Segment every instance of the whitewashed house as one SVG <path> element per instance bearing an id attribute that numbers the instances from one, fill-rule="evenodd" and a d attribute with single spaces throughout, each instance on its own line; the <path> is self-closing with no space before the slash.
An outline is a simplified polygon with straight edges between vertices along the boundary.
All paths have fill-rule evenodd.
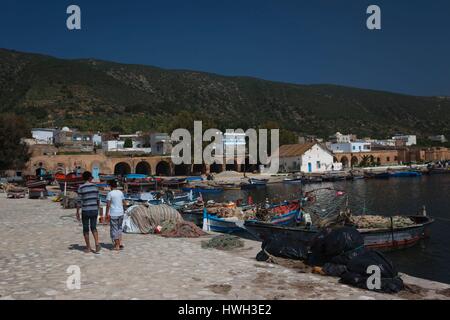
<path id="1" fill-rule="evenodd" d="M 317 143 L 307 143 L 305 144 L 298 144 L 284 145 L 279 148 L 279 167 L 281 172 L 293 172 L 316 173 L 340 170 L 342 169 L 342 164 L 334 161 L 333 155 L 323 146 Z"/>
<path id="2" fill-rule="evenodd" d="M 363 141 L 359 141 L 357 142 L 333 143 L 331 144 L 330 148 L 333 153 L 351 153 L 366 152 L 370 152 L 371 150 L 371 143 Z"/>
<path id="3" fill-rule="evenodd" d="M 34 128 L 31 130 L 32 136 L 32 138 L 36 140 L 36 144 L 53 144 L 55 141 L 55 134 L 56 130 L 55 129 L 41 128 Z"/>
<path id="4" fill-rule="evenodd" d="M 417 139 L 416 135 L 402 135 L 398 134 L 400 135 L 395 135 L 392 139 L 399 142 L 399 143 L 403 145 L 408 146 L 416 145 L 417 143 Z"/>

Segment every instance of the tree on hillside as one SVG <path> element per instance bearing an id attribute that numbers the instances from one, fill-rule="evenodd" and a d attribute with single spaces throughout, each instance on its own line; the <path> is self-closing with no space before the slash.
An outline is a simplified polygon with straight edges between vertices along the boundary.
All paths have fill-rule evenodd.
<path id="1" fill-rule="evenodd" d="M 126 138 L 126 139 L 124 143 L 124 148 L 133 148 L 133 143 L 131 138 Z"/>
<path id="2" fill-rule="evenodd" d="M 29 160 L 30 156 L 28 150 L 28 146 L 21 141 L 22 138 L 26 138 L 31 136 L 31 132 L 27 123 L 23 118 L 13 114 L 3 114 L 0 118 L 0 170 L 16 169 L 20 169 L 24 167 L 25 163 Z"/>

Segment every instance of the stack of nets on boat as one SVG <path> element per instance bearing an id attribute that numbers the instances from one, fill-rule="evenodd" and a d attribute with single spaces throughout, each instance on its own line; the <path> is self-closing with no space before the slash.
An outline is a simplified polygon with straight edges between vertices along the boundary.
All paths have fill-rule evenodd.
<path id="1" fill-rule="evenodd" d="M 202 241 L 201 245 L 203 249 L 204 248 L 213 248 L 221 250 L 231 250 L 237 248 L 243 247 L 244 243 L 239 237 L 230 235 L 219 235 L 207 241 Z"/>
<path id="2" fill-rule="evenodd" d="M 161 234 L 163 237 L 182 238 L 196 238 L 201 236 L 208 235 L 205 232 L 193 223 L 188 221 L 183 221 L 177 222 L 171 221 L 167 221 L 162 224 Z"/>
<path id="3" fill-rule="evenodd" d="M 250 210 L 248 210 L 244 211 L 239 208 L 233 203 L 221 204 L 223 203 L 216 203 L 207 206 L 207 210 L 209 214 L 214 215 L 221 218 L 237 218 L 240 220 L 245 220 L 250 218 L 254 216 L 254 212 Z"/>
<path id="4" fill-rule="evenodd" d="M 358 228 L 362 229 L 383 228 L 391 228 L 391 218 L 382 216 L 374 215 L 364 215 L 360 216 L 349 216 L 349 222 L 354 225 Z M 416 224 L 411 218 L 403 216 L 392 216 L 392 223 L 394 228 L 407 227 Z"/>
<path id="5" fill-rule="evenodd" d="M 183 221 L 182 217 L 178 211 L 170 206 L 163 204 L 159 205 L 151 206 L 148 207 L 143 205 L 137 206 L 128 213 L 133 223 L 139 230 L 142 234 L 154 233 L 156 227 L 161 226 L 165 223 L 172 223 L 176 224 Z"/>

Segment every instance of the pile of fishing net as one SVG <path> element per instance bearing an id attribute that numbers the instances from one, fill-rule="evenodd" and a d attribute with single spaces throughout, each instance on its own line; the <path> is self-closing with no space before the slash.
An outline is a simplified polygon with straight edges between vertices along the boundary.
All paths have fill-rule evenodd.
<path id="1" fill-rule="evenodd" d="M 232 249 L 244 247 L 244 243 L 239 237 L 230 235 L 219 235 L 207 241 L 202 241 L 201 245 L 203 249 L 204 248 L 213 248 L 221 250 L 232 250 Z"/>
<path id="2" fill-rule="evenodd" d="M 140 205 L 133 208 L 127 213 L 130 217 L 133 224 L 140 232 L 144 234 L 153 233 L 158 226 L 161 226 L 166 223 L 171 223 L 176 224 L 183 221 L 182 217 L 178 211 L 170 206 L 163 204 L 159 205 L 149 206 Z"/>
<path id="3" fill-rule="evenodd" d="M 233 203 L 225 203 L 227 204 L 220 203 L 216 203 L 214 204 L 210 204 L 207 206 L 207 210 L 209 214 L 214 215 L 221 218 L 228 218 L 235 217 L 241 219 L 243 218 L 243 215 L 242 210 L 236 207 L 237 206 Z"/>
<path id="4" fill-rule="evenodd" d="M 78 197 L 77 193 L 73 191 L 67 191 L 65 196 L 62 192 L 58 197 L 58 198 L 53 201 L 57 202 L 58 200 L 61 202 L 61 206 L 65 209 L 71 209 L 76 208 Z"/>
<path id="5" fill-rule="evenodd" d="M 163 223 L 160 235 L 161 234 L 163 237 L 180 238 L 195 238 L 207 235 L 204 231 L 193 223 L 188 221 L 184 221 L 176 222 L 172 221 L 168 221 Z"/>
<path id="6" fill-rule="evenodd" d="M 362 229 L 379 228 L 391 228 L 391 221 L 390 217 L 387 217 L 375 215 L 363 215 L 361 216 L 353 216 L 349 217 L 349 222 L 354 225 L 358 228 Z M 392 216 L 392 223 L 394 228 L 406 227 L 416 224 L 411 218 L 403 216 Z"/>

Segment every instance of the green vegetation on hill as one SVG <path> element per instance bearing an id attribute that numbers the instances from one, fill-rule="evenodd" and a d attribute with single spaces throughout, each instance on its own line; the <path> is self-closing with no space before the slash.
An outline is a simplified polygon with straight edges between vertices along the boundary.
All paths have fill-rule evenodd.
<path id="1" fill-rule="evenodd" d="M 33 126 L 71 126 L 86 130 L 117 130 L 130 132 L 138 130 L 170 131 L 179 127 L 192 127 L 194 120 L 204 120 L 204 128 L 215 127 L 219 129 L 261 127 L 269 123 L 282 129 L 283 142 L 295 141 L 295 133 L 316 135 L 323 138 L 337 131 L 355 133 L 361 136 L 370 136 L 376 138 L 385 138 L 397 133 L 415 133 L 423 137 L 433 134 L 444 134 L 450 137 L 450 98 L 420 97 L 330 85 L 300 85 L 274 82 L 244 77 L 229 77 L 193 71 L 167 70 L 148 66 L 120 64 L 96 60 L 64 60 L 46 56 L 0 49 L 0 113 L 12 112 L 26 117 Z"/>

